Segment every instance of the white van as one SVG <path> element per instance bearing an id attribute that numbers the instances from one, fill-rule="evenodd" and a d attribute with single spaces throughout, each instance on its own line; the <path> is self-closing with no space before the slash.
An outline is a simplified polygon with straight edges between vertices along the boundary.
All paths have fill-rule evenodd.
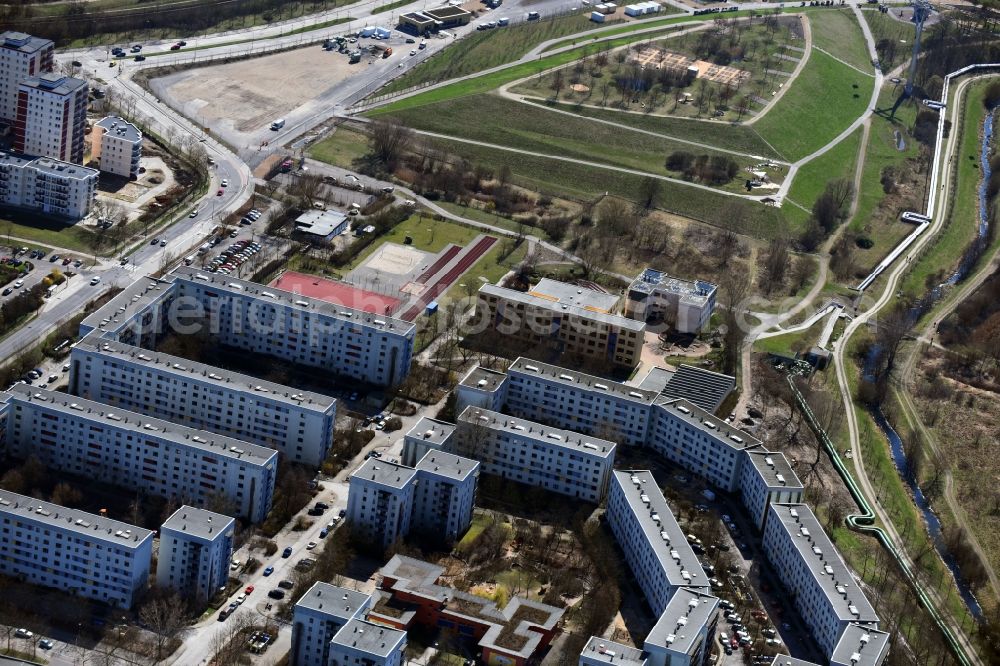
<path id="1" fill-rule="evenodd" d="M 271 123 L 270 130 L 275 131 L 280 130 L 285 124 L 285 119 L 282 118 Z"/>
<path id="2" fill-rule="evenodd" d="M 184 265 L 189 266 L 193 264 L 196 258 L 195 255 L 190 255 L 184 259 Z"/>

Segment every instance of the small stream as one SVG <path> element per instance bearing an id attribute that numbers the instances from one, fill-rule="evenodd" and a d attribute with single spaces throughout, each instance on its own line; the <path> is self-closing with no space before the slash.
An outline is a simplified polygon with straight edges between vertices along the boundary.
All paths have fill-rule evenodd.
<path id="1" fill-rule="evenodd" d="M 983 612 L 968 583 L 962 575 L 957 562 L 944 541 L 940 521 L 918 484 L 905 455 L 903 442 L 880 409 L 872 410 L 873 418 L 886 436 L 890 445 L 891 455 L 898 472 L 910 488 L 916 505 L 923 517 L 936 550 L 955 578 L 957 588 L 970 612 L 977 621 L 983 622 Z M 978 213 L 977 238 L 965 253 L 955 272 L 942 284 L 930 290 L 919 303 L 914 312 L 914 323 L 939 298 L 945 286 L 953 285 L 966 278 L 980 257 L 988 242 L 989 220 L 987 201 L 987 190 L 992 173 L 989 159 L 994 131 L 995 106 L 985 114 L 980 160 L 981 180 L 978 190 Z M 878 353 L 878 347 L 873 345 L 872 352 L 864 370 L 865 378 L 870 378 L 870 368 Z"/>

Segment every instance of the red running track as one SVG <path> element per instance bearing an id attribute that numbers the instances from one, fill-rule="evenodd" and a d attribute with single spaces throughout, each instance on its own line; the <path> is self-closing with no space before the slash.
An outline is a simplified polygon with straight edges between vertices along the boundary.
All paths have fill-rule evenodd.
<path id="1" fill-rule="evenodd" d="M 442 293 L 488 251 L 497 240 L 491 236 L 484 236 L 473 247 L 469 249 L 449 271 L 419 296 L 416 303 L 401 316 L 403 320 L 412 321 L 421 313 L 426 305 Z"/>
<path id="2" fill-rule="evenodd" d="M 462 250 L 462 246 L 451 245 L 443 255 L 429 268 L 416 278 L 415 282 L 423 284 L 428 279 L 432 277 L 438 272 Z"/>

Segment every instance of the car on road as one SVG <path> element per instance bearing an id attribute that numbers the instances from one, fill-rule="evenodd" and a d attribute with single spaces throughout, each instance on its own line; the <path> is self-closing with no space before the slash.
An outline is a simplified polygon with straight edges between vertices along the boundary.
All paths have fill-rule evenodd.
<path id="1" fill-rule="evenodd" d="M 242 604 L 246 599 L 246 595 L 241 593 L 241 594 L 236 597 L 235 602 L 238 604 Z"/>
<path id="2" fill-rule="evenodd" d="M 159 238 L 153 238 L 150 244 L 153 245 L 157 245 L 159 242 Z"/>
<path id="3" fill-rule="evenodd" d="M 140 62 L 145 60 L 146 56 L 140 54 L 134 56 L 134 61 L 138 61 Z"/>
<path id="4" fill-rule="evenodd" d="M 192 210 L 188 217 L 193 218 L 197 217 L 199 213 L 199 208 L 194 208 L 196 209 Z"/>
<path id="5" fill-rule="evenodd" d="M 20 280 L 16 280 L 13 284 L 14 289 L 18 289 L 22 287 L 24 283 L 23 280 L 18 279 Z"/>
<path id="6" fill-rule="evenodd" d="M 228 186 L 228 179 L 224 178 L 223 178 L 220 183 L 221 187 L 225 188 L 226 187 Z"/>
<path id="7" fill-rule="evenodd" d="M 417 51 L 415 50 L 411 50 L 409 54 L 411 56 L 415 56 L 417 53 Z"/>
<path id="8" fill-rule="evenodd" d="M 54 643 L 51 639 L 40 639 L 37 645 L 43 649 L 48 650 L 52 649 L 54 647 Z"/>
<path id="9" fill-rule="evenodd" d="M 59 380 L 59 376 L 54 374 L 48 377 L 47 382 L 48 383 L 53 383 Z"/>
<path id="10" fill-rule="evenodd" d="M 10 287 L 5 287 L 7 288 L 3 289 L 2 294 L 4 296 L 10 295 L 13 291 L 14 290 Z"/>
<path id="11" fill-rule="evenodd" d="M 94 276 L 90 281 L 91 286 L 99 284 L 101 280 L 101 276 Z"/>
<path id="12" fill-rule="evenodd" d="M 282 554 L 282 558 L 289 558 L 292 554 L 292 549 L 291 547 L 287 547 L 283 550 Z"/>
<path id="13" fill-rule="evenodd" d="M 70 363 L 66 363 L 61 367 L 62 372 L 67 372 L 69 371 L 71 367 Z"/>
<path id="14" fill-rule="evenodd" d="M 222 609 L 219 614 L 218 619 L 220 621 L 225 621 L 231 612 L 231 610 L 227 608 L 228 609 Z"/>
<path id="15" fill-rule="evenodd" d="M 278 587 L 284 589 L 291 589 L 294 587 L 294 583 L 289 580 L 285 579 L 278 582 Z"/>
<path id="16" fill-rule="evenodd" d="M 224 192 L 224 189 L 220 188 L 221 189 L 218 189 L 216 197 L 217 196 L 223 196 Z"/>
<path id="17" fill-rule="evenodd" d="M 268 592 L 268 596 L 273 599 L 280 600 L 284 598 L 285 594 L 284 590 L 278 589 L 274 589 Z"/>
<path id="18" fill-rule="evenodd" d="M 34 634 L 30 631 L 24 628 L 18 628 L 15 633 L 16 638 L 32 638 Z"/>
<path id="19" fill-rule="evenodd" d="M 75 67 L 82 67 L 82 62 L 77 60 L 75 60 L 71 62 L 71 65 Z"/>
<path id="20" fill-rule="evenodd" d="M 320 531 L 319 536 L 320 539 L 324 539 L 328 536 L 329 532 L 329 528 L 325 527 Z"/>
<path id="21" fill-rule="evenodd" d="M 306 547 L 306 550 L 312 550 L 317 546 L 317 542 L 309 541 Z"/>
<path id="22" fill-rule="evenodd" d="M 127 257 L 125 257 L 121 259 L 120 264 L 121 265 L 123 266 L 128 264 L 129 262 L 129 258 Z"/>
<path id="23" fill-rule="evenodd" d="M 267 577 L 271 575 L 274 571 L 274 567 L 269 565 L 263 571 L 263 576 Z"/>
<path id="24" fill-rule="evenodd" d="M 181 47 L 182 46 L 178 43 L 177 43 L 170 46 L 170 50 L 179 50 Z"/>
<path id="25" fill-rule="evenodd" d="M 164 239 L 165 240 L 160 240 L 159 245 L 160 247 L 164 247 L 167 245 L 167 241 Z"/>

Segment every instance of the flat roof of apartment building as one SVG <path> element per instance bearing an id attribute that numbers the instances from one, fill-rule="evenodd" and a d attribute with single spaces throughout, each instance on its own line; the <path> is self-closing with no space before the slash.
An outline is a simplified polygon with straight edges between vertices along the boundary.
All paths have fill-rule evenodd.
<path id="1" fill-rule="evenodd" d="M 661 271 L 651 268 L 646 268 L 630 285 L 629 290 L 647 294 L 657 291 L 662 291 L 676 294 L 680 296 L 682 302 L 700 305 L 705 304 L 718 287 L 712 283 L 700 280 L 688 280 L 671 276 Z"/>
<path id="2" fill-rule="evenodd" d="M 406 433 L 405 437 L 411 439 L 429 442 L 438 445 L 442 445 L 454 432 L 456 428 L 455 424 L 450 423 L 427 417 L 421 417 L 415 425 Z"/>
<path id="3" fill-rule="evenodd" d="M 124 324 L 131 321 L 137 314 L 154 302 L 168 295 L 173 286 L 174 278 L 171 274 L 160 279 L 149 276 L 137 279 L 126 287 L 106 304 L 89 315 L 82 321 L 82 325 L 96 330 L 107 331 L 116 331 Z"/>
<path id="4" fill-rule="evenodd" d="M 671 586 L 709 589 L 710 585 L 700 563 L 651 473 L 647 470 L 614 470 L 613 475 L 614 482 L 620 486 L 632 512 L 636 517 L 642 530 Z"/>
<path id="5" fill-rule="evenodd" d="M 222 291 L 249 296 L 262 301 L 282 305 L 294 310 L 312 312 L 348 322 L 369 326 L 400 335 L 406 335 L 415 330 L 415 324 L 391 317 L 378 315 L 333 304 L 323 300 L 310 297 L 244 280 L 207 272 L 192 267 L 180 266 L 172 272 L 179 279 L 206 285 L 212 285 Z"/>
<path id="6" fill-rule="evenodd" d="M 581 653 L 581 658 L 585 657 L 591 660 L 605 663 L 609 666 L 643 666 L 646 662 L 646 658 L 642 650 L 637 648 L 612 641 L 596 636 L 592 636 L 584 647 Z"/>
<path id="7" fill-rule="evenodd" d="M 358 615 L 358 611 L 368 605 L 371 599 L 369 595 L 357 591 L 323 582 L 316 582 L 295 604 L 295 609 L 302 608 L 324 614 L 337 619 L 344 623 Z"/>
<path id="8" fill-rule="evenodd" d="M 431 450 L 426 453 L 417 463 L 415 469 L 421 471 L 459 482 L 464 481 L 478 472 L 480 462 L 453 454 Z"/>
<path id="9" fill-rule="evenodd" d="M 31 161 L 28 166 L 36 169 L 50 176 L 56 176 L 70 180 L 84 180 L 97 177 L 99 176 L 99 170 L 63 161 L 48 157 L 40 157 Z"/>
<path id="10" fill-rule="evenodd" d="M 646 639 L 646 645 L 651 644 L 684 653 L 688 653 L 702 628 L 709 624 L 718 607 L 719 600 L 717 597 L 687 588 L 676 591 Z"/>
<path id="11" fill-rule="evenodd" d="M 880 666 L 888 652 L 890 637 L 888 633 L 852 623 L 845 629 L 830 658 L 831 663 L 855 666 Z"/>
<path id="12" fill-rule="evenodd" d="M 40 404 L 60 412 L 86 420 L 104 423 L 110 427 L 118 429 L 132 430 L 143 436 L 153 437 L 216 455 L 262 466 L 276 463 L 277 451 L 226 436 L 192 428 L 125 410 L 114 408 L 104 404 L 63 393 L 24 385 L 17 385 L 11 389 L 10 394 L 14 399 L 30 403 Z"/>
<path id="13" fill-rule="evenodd" d="M 153 537 L 152 531 L 116 520 L 47 502 L 0 489 L 0 512 L 60 528 L 80 535 L 88 539 L 99 539 L 112 542 L 126 548 L 136 548 L 145 541 Z"/>
<path id="14" fill-rule="evenodd" d="M 397 489 L 405 488 L 417 474 L 415 469 L 404 465 L 375 458 L 369 458 L 349 477 L 352 479 L 357 478 L 362 480 Z"/>
<path id="15" fill-rule="evenodd" d="M 820 666 L 816 663 L 785 655 L 776 655 L 770 666 Z"/>
<path id="16" fill-rule="evenodd" d="M 619 300 L 619 296 L 589 288 L 562 282 L 548 278 L 543 278 L 527 292 L 528 294 L 563 305 L 570 305 L 605 314 L 613 312 Z"/>
<path id="17" fill-rule="evenodd" d="M 781 452 L 771 452 L 762 447 L 757 449 L 748 450 L 745 452 L 753 468 L 762 479 L 768 488 L 776 488 L 803 489 L 802 485 L 786 458 Z"/>
<path id="18" fill-rule="evenodd" d="M 538 440 L 549 446 L 570 449 L 586 456 L 607 459 L 613 457 L 616 446 L 614 442 L 567 430 L 556 428 L 469 405 L 459 416 L 459 421 L 499 432 L 506 432 L 517 437 Z"/>
<path id="19" fill-rule="evenodd" d="M 647 406 L 651 404 L 657 396 L 656 392 L 650 391 L 590 375 L 558 366 L 544 363 L 523 357 L 519 357 L 509 368 L 508 374 L 517 373 L 536 376 L 552 382 L 576 388 L 581 388 L 613 397 L 639 403 Z"/>
<path id="20" fill-rule="evenodd" d="M 813 579 L 826 596 L 839 619 L 846 621 L 877 622 L 879 618 L 867 598 L 809 506 L 805 504 L 771 504 L 767 529 L 776 529 L 778 525 L 787 533 L 801 560 L 806 564 Z"/>
<path id="21" fill-rule="evenodd" d="M 506 373 L 485 368 L 478 365 L 470 370 L 462 379 L 459 383 L 463 386 L 477 389 L 488 392 L 492 392 L 498 389 L 501 384 L 506 380 Z"/>
<path id="22" fill-rule="evenodd" d="M 511 302 L 519 303 L 532 307 L 571 314 L 580 318 L 599 322 L 622 329 L 642 333 L 645 329 L 646 323 L 617 315 L 613 315 L 592 307 L 579 305 L 575 303 L 561 303 L 557 298 L 538 295 L 533 292 L 523 292 L 487 283 L 480 288 L 479 293 L 498 297 Z"/>
<path id="23" fill-rule="evenodd" d="M 709 412 L 686 400 L 674 400 L 657 404 L 672 415 L 696 429 L 704 432 L 736 450 L 742 450 L 760 445 L 760 441 L 751 435 L 726 423 Z"/>
<path id="24" fill-rule="evenodd" d="M 65 95 L 74 94 L 82 88 L 86 88 L 88 84 L 85 80 L 53 72 L 48 72 L 35 76 L 30 76 L 22 79 L 19 85 L 22 88 L 30 88 L 50 93 L 61 95 Z"/>
<path id="25" fill-rule="evenodd" d="M 344 625 L 332 638 L 331 644 L 355 649 L 365 653 L 385 658 L 399 648 L 401 643 L 406 642 L 407 632 L 359 619 L 350 619 Z"/>
<path id="26" fill-rule="evenodd" d="M 181 533 L 205 541 L 211 541 L 228 530 L 232 530 L 236 520 L 229 516 L 187 505 L 183 505 L 172 514 L 162 525 L 162 529 Z"/>
<path id="27" fill-rule="evenodd" d="M 94 332 L 77 342 L 74 347 L 88 353 L 98 354 L 138 364 L 155 372 L 179 376 L 197 382 L 203 382 L 235 391 L 245 391 L 260 399 L 293 405 L 299 408 L 309 408 L 324 412 L 337 403 L 336 399 L 330 396 L 294 388 L 179 357 L 103 338 L 100 333 Z"/>
<path id="28" fill-rule="evenodd" d="M 107 116 L 96 122 L 95 125 L 105 129 L 107 135 L 112 135 L 134 143 L 142 141 L 142 134 L 136 126 L 129 122 L 117 116 Z"/>
<path id="29" fill-rule="evenodd" d="M 0 48 L 15 50 L 24 53 L 33 53 L 50 46 L 55 46 L 51 40 L 37 37 L 18 31 L 4 31 L 0 36 Z"/>
<path id="30" fill-rule="evenodd" d="M 661 399 L 685 399 L 710 412 L 714 413 L 735 388 L 735 377 L 682 363 L 671 376 L 660 391 Z"/>

